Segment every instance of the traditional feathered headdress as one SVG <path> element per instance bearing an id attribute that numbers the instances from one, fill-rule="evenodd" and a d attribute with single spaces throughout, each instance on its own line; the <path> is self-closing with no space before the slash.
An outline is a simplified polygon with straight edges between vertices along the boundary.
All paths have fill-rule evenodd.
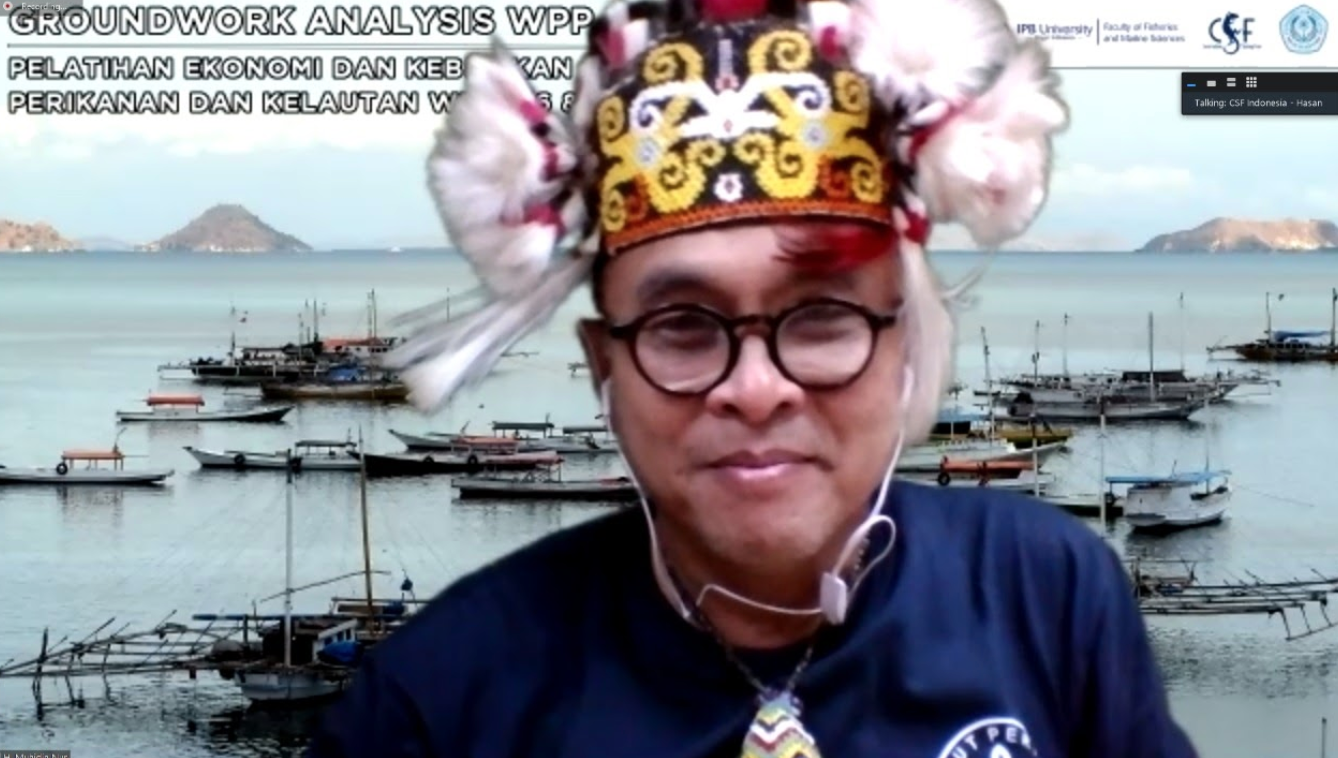
<path id="1" fill-rule="evenodd" d="M 596 255 L 613 255 L 651 239 L 724 221 L 804 216 L 852 219 L 895 226 L 901 249 L 926 244 L 931 224 L 959 222 L 987 249 L 1021 234 L 1035 218 L 1047 194 L 1052 135 L 1067 125 L 1067 110 L 1056 93 L 1047 54 L 1035 41 L 1018 42 L 995 0 L 616 0 L 590 29 L 589 51 L 579 66 L 571 114 L 549 113 L 502 44 L 468 59 L 466 89 L 455 103 L 428 162 L 429 185 L 453 245 L 472 263 L 487 302 L 467 315 L 443 321 L 433 305 L 407 317 L 419 327 L 405 344 L 388 354 L 385 364 L 401 371 L 419 409 L 435 409 L 458 389 L 483 379 L 503 353 L 548 319 L 588 276 Z"/>

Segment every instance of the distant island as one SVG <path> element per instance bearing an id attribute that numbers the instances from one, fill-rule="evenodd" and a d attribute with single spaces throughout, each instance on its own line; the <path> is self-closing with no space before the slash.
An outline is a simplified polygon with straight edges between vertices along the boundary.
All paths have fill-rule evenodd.
<path id="1" fill-rule="evenodd" d="M 1253 220 L 1218 217 L 1191 229 L 1178 231 L 1155 236 L 1134 252 L 1306 252 L 1338 249 L 1338 224 L 1328 220 L 1310 219 Z"/>
<path id="2" fill-rule="evenodd" d="M 0 252 L 14 253 L 31 252 L 62 252 L 84 249 L 80 243 L 63 237 L 57 230 L 47 223 L 41 222 L 28 224 L 10 220 L 0 219 Z"/>
<path id="3" fill-rule="evenodd" d="M 277 231 L 239 204 L 219 204 L 210 208 L 180 229 L 153 242 L 135 246 L 136 250 L 151 252 L 182 251 L 199 252 L 259 253 L 272 252 L 304 252 L 313 250 L 310 246 L 293 236 Z"/>

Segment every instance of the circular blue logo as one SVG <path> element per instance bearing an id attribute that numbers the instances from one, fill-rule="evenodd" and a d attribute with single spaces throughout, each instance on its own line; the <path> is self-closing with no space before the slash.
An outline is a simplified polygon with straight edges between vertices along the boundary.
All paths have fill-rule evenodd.
<path id="1" fill-rule="evenodd" d="M 1280 34 L 1285 47 L 1291 52 L 1299 54 L 1311 54 L 1321 49 L 1327 36 L 1327 21 L 1324 16 L 1310 6 L 1300 5 L 1293 9 L 1284 16 L 1280 25 Z"/>

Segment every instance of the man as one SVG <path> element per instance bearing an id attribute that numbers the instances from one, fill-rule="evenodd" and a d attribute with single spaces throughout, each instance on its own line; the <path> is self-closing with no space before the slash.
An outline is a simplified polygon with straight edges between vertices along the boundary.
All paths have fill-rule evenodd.
<path id="1" fill-rule="evenodd" d="M 536 109 L 506 61 L 479 60 L 433 160 L 434 184 L 451 237 L 474 263 L 494 301 L 468 321 L 435 328 L 399 355 L 421 404 L 432 407 L 540 321 L 589 274 L 599 316 L 578 327 L 605 411 L 643 498 L 641 507 L 562 531 L 455 582 L 371 655 L 312 741 L 312 758 L 527 757 L 750 758 L 1186 757 L 1195 752 L 1172 719 L 1129 582 L 1117 557 L 1088 528 L 1043 503 L 985 488 L 959 489 L 892 483 L 900 450 L 926 437 L 950 372 L 953 323 L 924 253 L 929 221 L 961 221 L 983 242 L 996 243 L 1025 229 L 1044 199 L 1050 137 L 1066 120 L 1038 48 L 1018 45 L 996 7 L 964 0 L 897 10 L 883 0 L 765 4 L 737 1 L 613 7 L 593 30 L 593 51 L 577 91 L 574 133 Z M 588 210 L 597 217 L 577 254 L 526 273 Z"/>

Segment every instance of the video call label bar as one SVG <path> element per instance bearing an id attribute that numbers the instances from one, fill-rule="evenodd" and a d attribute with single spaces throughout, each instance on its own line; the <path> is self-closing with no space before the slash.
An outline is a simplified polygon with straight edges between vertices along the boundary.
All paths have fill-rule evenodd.
<path id="1" fill-rule="evenodd" d="M 1338 115 L 1338 71 L 1270 71 L 1256 72 L 1238 70 L 1217 72 L 1183 72 L 1181 76 L 1181 114 L 1198 116 L 1259 115 L 1291 116 L 1318 115 Z"/>
<path id="2" fill-rule="evenodd" d="M 1245 89 L 1260 93 L 1271 92 L 1338 92 L 1338 70 L 1305 72 L 1297 71 L 1262 71 L 1237 70 L 1218 72 L 1181 72 L 1181 90 L 1188 92 L 1202 92 L 1206 90 Z"/>
<path id="3" fill-rule="evenodd" d="M 1324 115 L 1338 115 L 1338 93 L 1299 93 L 1231 94 L 1187 93 L 1182 96 L 1182 115 L 1209 116 L 1247 115 L 1252 116 L 1268 115 L 1283 116 Z"/>

